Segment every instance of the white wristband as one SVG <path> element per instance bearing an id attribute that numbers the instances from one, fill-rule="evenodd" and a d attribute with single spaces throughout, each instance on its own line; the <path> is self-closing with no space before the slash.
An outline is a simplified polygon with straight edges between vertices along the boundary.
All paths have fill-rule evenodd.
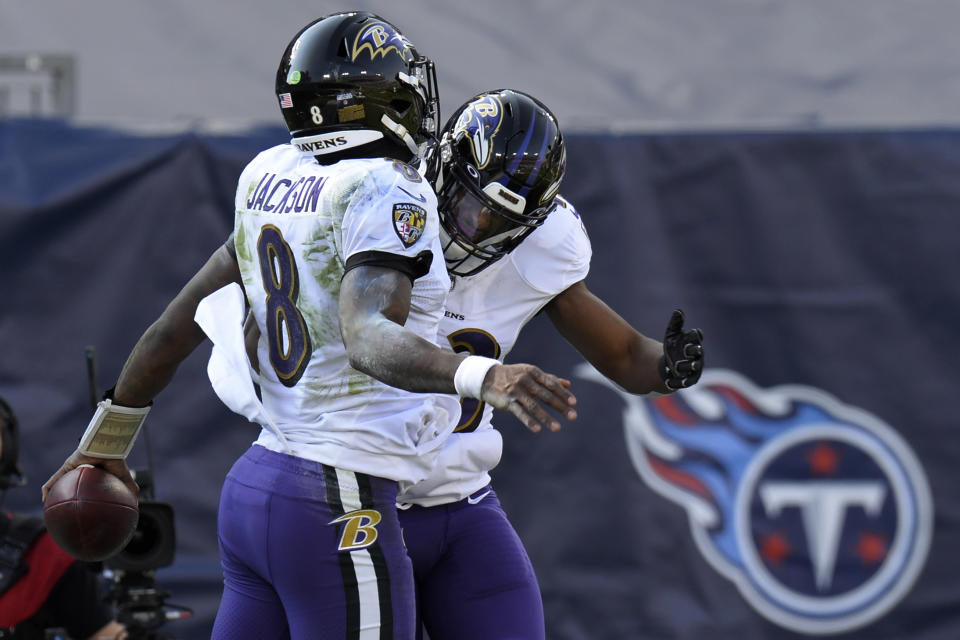
<path id="1" fill-rule="evenodd" d="M 455 372 L 454 384 L 459 396 L 466 398 L 474 398 L 480 400 L 483 382 L 489 369 L 496 365 L 501 364 L 497 359 L 470 355 L 462 361 Z"/>
<path id="2" fill-rule="evenodd" d="M 81 454 L 93 457 L 112 459 L 125 459 L 131 450 L 150 407 L 137 408 L 114 405 L 111 399 L 98 402 L 97 408 L 81 440 L 77 450 Z"/>

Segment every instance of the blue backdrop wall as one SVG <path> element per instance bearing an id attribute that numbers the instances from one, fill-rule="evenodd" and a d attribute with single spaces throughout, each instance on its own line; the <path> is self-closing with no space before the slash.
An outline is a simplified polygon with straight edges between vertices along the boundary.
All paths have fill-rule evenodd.
<path id="1" fill-rule="evenodd" d="M 694 638 L 954 638 L 960 633 L 958 536 L 958 348 L 951 332 L 960 322 L 960 250 L 960 131 L 846 131 L 842 132 L 569 135 L 569 174 L 562 191 L 579 209 L 592 239 L 595 255 L 587 285 L 640 330 L 659 338 L 671 309 L 681 307 L 706 336 L 707 372 L 696 389 L 662 399 L 631 397 L 597 377 L 541 317 L 533 320 L 509 359 L 531 361 L 574 380 L 582 418 L 557 434 L 530 435 L 509 415 L 500 419 L 507 446 L 494 483 L 529 551 L 541 582 L 551 639 Z M 22 425 L 21 459 L 31 482 L 5 496 L 7 508 L 39 512 L 40 485 L 73 448 L 91 412 L 86 347 L 94 347 L 99 390 L 112 384 L 137 337 L 231 230 L 234 182 L 257 150 L 286 140 L 282 129 L 266 128 L 235 135 L 188 133 L 149 136 L 42 120 L 6 120 L 0 127 L 0 394 L 14 406 Z M 179 638 L 207 638 L 220 591 L 215 518 L 220 483 L 230 465 L 256 435 L 256 428 L 222 407 L 205 380 L 206 345 L 185 362 L 173 383 L 160 396 L 131 459 L 133 467 L 152 466 L 158 498 L 174 506 L 177 525 L 177 560 L 156 575 L 172 602 L 194 608 L 195 616 L 164 627 Z"/>

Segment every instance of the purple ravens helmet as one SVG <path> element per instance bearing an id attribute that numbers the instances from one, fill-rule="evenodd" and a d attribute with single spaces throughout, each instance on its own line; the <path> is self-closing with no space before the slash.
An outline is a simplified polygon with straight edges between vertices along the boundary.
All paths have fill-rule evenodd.
<path id="1" fill-rule="evenodd" d="M 465 276 L 480 272 L 508 253 L 545 220 L 554 207 L 554 200 L 565 172 L 566 158 L 563 138 L 555 117 L 545 105 L 531 96 L 516 90 L 502 89 L 477 95 L 454 112 L 442 131 L 439 149 L 432 154 L 428 174 L 437 192 L 445 257 L 450 274 Z"/>

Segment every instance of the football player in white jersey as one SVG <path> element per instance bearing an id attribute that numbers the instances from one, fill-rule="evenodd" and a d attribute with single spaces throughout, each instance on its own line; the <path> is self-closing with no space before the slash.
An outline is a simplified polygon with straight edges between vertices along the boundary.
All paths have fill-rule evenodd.
<path id="1" fill-rule="evenodd" d="M 441 341 L 451 350 L 503 359 L 511 350 L 523 325 L 543 309 L 561 334 L 602 373 L 628 391 L 668 393 L 696 383 L 702 369 L 701 331 L 684 329 L 682 312 L 673 312 L 663 343 L 642 335 L 588 290 L 584 281 L 590 266 L 591 244 L 574 206 L 556 195 L 566 166 L 563 140 L 552 112 L 534 98 L 519 91 L 499 90 L 478 95 L 459 108 L 447 122 L 428 174 L 438 195 L 446 263 L 454 282 L 440 326 Z M 492 407 L 484 402 L 464 397 L 460 419 L 426 480 L 400 486 L 400 519 L 417 581 L 420 616 L 431 640 L 543 639 L 544 632 L 543 608 L 533 566 L 490 485 L 489 471 L 499 462 L 502 450 L 501 434 L 491 425 Z"/>
<path id="2" fill-rule="evenodd" d="M 395 506 L 399 483 L 414 484 L 426 476 L 459 414 L 457 395 L 479 399 L 511 411 L 532 428 L 560 426 L 546 406 L 574 419 L 569 383 L 529 365 L 503 365 L 493 359 L 450 353 L 434 343 L 450 281 L 441 258 L 436 198 L 428 182 L 409 164 L 435 136 L 436 97 L 433 67 L 395 27 L 372 13 L 352 12 L 328 15 L 304 27 L 289 43 L 277 72 L 277 98 L 293 140 L 260 153 L 243 171 L 237 187 L 234 231 L 138 341 L 109 397 L 99 405 L 77 449 L 43 487 L 44 497 L 61 474 L 83 463 L 101 465 L 136 489 L 125 460 L 154 398 L 166 386 L 180 363 L 209 335 L 214 344 L 208 371 L 215 391 L 228 406 L 264 427 L 256 443 L 234 464 L 222 488 L 218 524 L 224 590 L 213 631 L 213 638 L 412 638 L 414 634 L 414 585 L 411 565 L 405 553 Z M 260 331 L 258 397 L 244 350 L 242 325 L 247 304 Z"/>

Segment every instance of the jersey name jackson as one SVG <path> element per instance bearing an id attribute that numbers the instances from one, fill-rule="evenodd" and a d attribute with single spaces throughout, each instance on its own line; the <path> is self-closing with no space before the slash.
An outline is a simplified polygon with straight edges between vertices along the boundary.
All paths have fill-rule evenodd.
<path id="1" fill-rule="evenodd" d="M 295 181 L 285 177 L 277 178 L 277 174 L 268 172 L 263 174 L 255 186 L 251 181 L 252 188 L 249 193 L 246 202 L 247 209 L 261 211 L 269 213 L 288 213 L 292 212 L 301 213 L 316 213 L 322 189 L 327 180 L 327 176 L 301 176 Z"/>

